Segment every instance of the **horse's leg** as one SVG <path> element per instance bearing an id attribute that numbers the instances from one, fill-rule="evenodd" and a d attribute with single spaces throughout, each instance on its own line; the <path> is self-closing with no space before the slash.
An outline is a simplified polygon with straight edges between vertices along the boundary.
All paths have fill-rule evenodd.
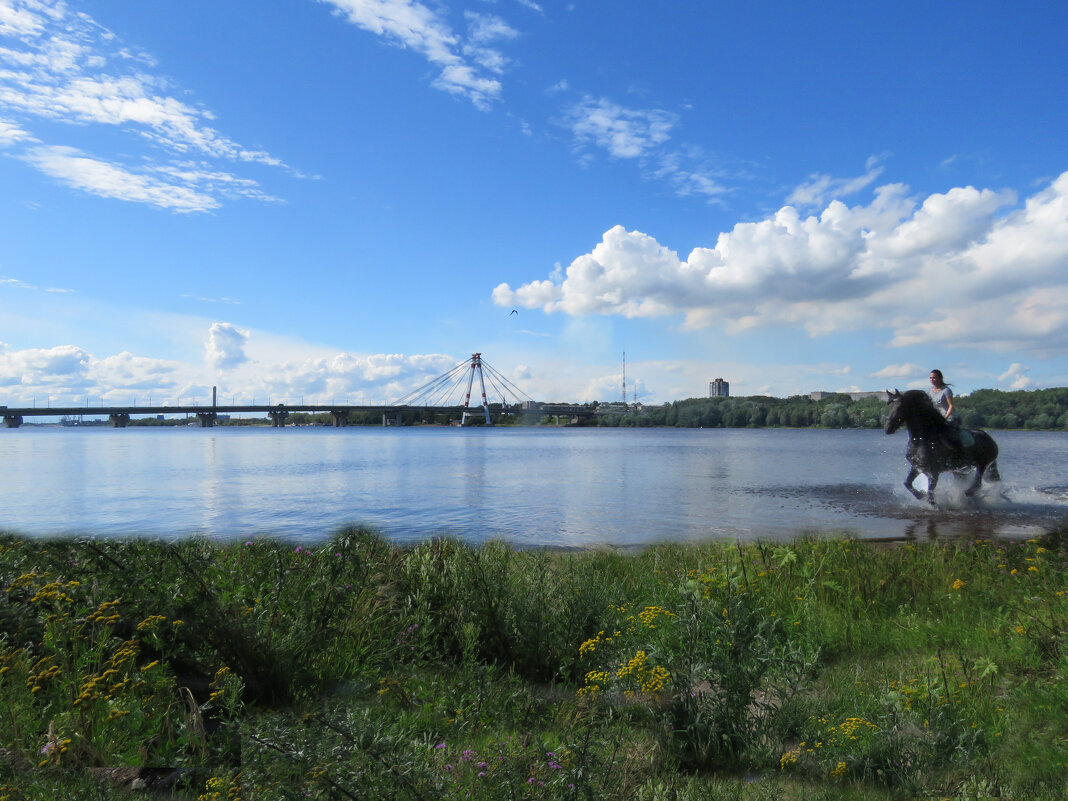
<path id="1" fill-rule="evenodd" d="M 914 479 L 916 479 L 920 472 L 915 466 L 912 466 L 905 480 L 904 485 L 917 499 L 921 499 L 924 497 L 924 493 L 913 486 Z"/>
<path id="2" fill-rule="evenodd" d="M 934 505 L 935 503 L 934 497 L 935 489 L 938 483 L 939 477 L 938 471 L 933 473 L 925 473 L 928 479 L 927 500 L 929 504 Z"/>
<path id="3" fill-rule="evenodd" d="M 970 486 L 965 491 L 965 495 L 968 497 L 972 497 L 982 484 L 982 480 L 985 467 L 977 464 L 975 476 Z"/>

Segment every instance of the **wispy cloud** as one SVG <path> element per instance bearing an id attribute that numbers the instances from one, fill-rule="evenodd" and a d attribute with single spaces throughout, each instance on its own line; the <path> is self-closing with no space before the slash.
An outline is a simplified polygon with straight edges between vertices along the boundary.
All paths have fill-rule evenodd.
<path id="1" fill-rule="evenodd" d="M 914 363 L 904 363 L 900 364 L 891 364 L 877 371 L 870 373 L 869 377 L 884 379 L 907 379 L 915 377 L 916 375 L 925 372 L 922 367 Z"/>
<path id="2" fill-rule="evenodd" d="M 21 289 L 35 290 L 39 288 L 35 286 L 14 278 L 0 277 L 0 286 L 4 286 Z"/>
<path id="3" fill-rule="evenodd" d="M 1009 387 L 1014 390 L 1023 390 L 1035 388 L 1039 384 L 1026 375 L 1030 368 L 1020 363 L 1014 363 L 1010 365 L 1009 369 L 999 376 L 998 380 L 1004 383 L 1008 383 Z"/>
<path id="4" fill-rule="evenodd" d="M 28 132 L 15 123 L 0 118 L 0 148 L 6 147 L 19 142 L 33 140 Z"/>
<path id="5" fill-rule="evenodd" d="M 106 197 L 142 202 L 178 211 L 207 210 L 220 206 L 219 197 L 240 197 L 273 200 L 252 181 L 206 165 L 190 170 L 189 157 L 243 164 L 253 163 L 285 168 L 281 160 L 264 151 L 244 146 L 216 130 L 211 112 L 178 99 L 165 78 L 152 72 L 156 68 L 151 56 L 125 45 L 85 13 L 75 11 L 59 0 L 0 0 L 0 109 L 6 116 L 0 122 L 0 147 L 32 143 L 22 159 L 70 186 Z M 72 133 L 86 124 L 109 127 L 148 142 L 157 154 L 135 170 L 106 155 L 86 156 L 65 145 L 41 143 L 32 126 L 38 119 L 70 124 Z"/>
<path id="6" fill-rule="evenodd" d="M 858 193 L 874 183 L 883 172 L 883 168 L 879 163 L 881 157 L 873 156 L 868 159 L 865 174 L 850 178 L 835 178 L 826 174 L 812 174 L 807 181 L 794 189 L 786 202 L 805 209 L 825 204 L 831 200 L 849 197 Z"/>
<path id="7" fill-rule="evenodd" d="M 587 97 L 566 107 L 560 123 L 570 131 L 584 160 L 590 160 L 591 147 L 598 149 L 617 159 L 636 159 L 649 177 L 667 181 L 679 196 L 699 195 L 714 199 L 727 191 L 708 164 L 700 148 L 688 145 L 669 144 L 679 119 L 678 114 L 660 109 L 629 108 L 607 99 Z M 562 91 L 567 88 L 565 81 L 551 91 Z"/>
<path id="8" fill-rule="evenodd" d="M 351 23 L 388 41 L 418 54 L 440 70 L 433 83 L 436 88 L 465 97 L 480 109 L 487 109 L 501 96 L 502 86 L 498 77 L 509 61 L 492 43 L 514 38 L 518 33 L 496 15 L 468 13 L 468 34 L 466 40 L 458 34 L 441 14 L 429 6 L 414 0 L 319 0 L 333 7 Z"/>
<path id="9" fill-rule="evenodd" d="M 0 288 L 5 287 L 25 290 L 38 291 L 43 291 L 47 293 L 73 293 L 75 290 L 63 288 L 51 287 L 42 288 L 38 286 L 27 283 L 18 279 L 0 276 Z"/>
<path id="10" fill-rule="evenodd" d="M 715 200 L 729 191 L 722 182 L 719 175 L 707 164 L 707 160 L 699 149 L 690 147 L 683 150 L 667 151 L 659 155 L 659 163 L 653 172 L 656 177 L 667 180 L 674 188 L 676 194 L 683 197 L 696 195 Z"/>
<path id="11" fill-rule="evenodd" d="M 89 157 L 73 148 L 56 146 L 29 149 L 21 158 L 46 174 L 72 187 L 104 197 L 148 204 L 181 212 L 202 212 L 220 207 L 219 201 L 210 195 L 201 193 L 187 186 L 166 182 L 150 175 L 131 172 L 118 165 Z"/>
<path id="12" fill-rule="evenodd" d="M 624 159 L 637 158 L 650 154 L 654 148 L 668 140 L 678 118 L 675 114 L 657 109 L 632 109 L 617 104 L 605 98 L 593 98 L 588 96 L 566 109 L 563 122 L 571 131 L 580 146 L 594 145 L 608 152 L 611 156 Z"/>
<path id="13" fill-rule="evenodd" d="M 199 296 L 185 293 L 181 293 L 180 297 L 196 300 L 201 302 L 240 305 L 241 301 L 237 299 L 226 297 L 215 297 Z"/>

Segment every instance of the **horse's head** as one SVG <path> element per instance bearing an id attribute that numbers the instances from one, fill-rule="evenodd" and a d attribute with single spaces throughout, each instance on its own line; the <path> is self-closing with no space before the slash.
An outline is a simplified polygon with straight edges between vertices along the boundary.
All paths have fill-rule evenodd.
<path id="1" fill-rule="evenodd" d="M 902 394 L 896 389 L 892 391 L 888 389 L 886 390 L 888 409 L 888 415 L 885 426 L 885 433 L 889 435 L 895 433 L 904 421 L 901 409 L 902 405 Z"/>
<path id="2" fill-rule="evenodd" d="M 904 394 L 895 389 L 894 391 L 887 390 L 888 406 L 888 415 L 885 426 L 885 433 L 890 434 L 895 433 L 901 425 L 908 425 L 912 420 L 928 428 L 945 426 L 945 422 L 940 413 L 935 409 L 930 397 L 927 393 L 921 390 L 908 390 Z"/>

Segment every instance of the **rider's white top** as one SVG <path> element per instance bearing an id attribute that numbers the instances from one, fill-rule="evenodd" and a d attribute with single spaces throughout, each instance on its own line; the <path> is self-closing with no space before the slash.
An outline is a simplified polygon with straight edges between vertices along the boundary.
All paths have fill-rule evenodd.
<path id="1" fill-rule="evenodd" d="M 943 385 L 943 387 L 939 389 L 932 387 L 927 390 L 935 406 L 944 416 L 948 418 L 949 407 L 953 396 L 951 389 L 947 386 Z"/>

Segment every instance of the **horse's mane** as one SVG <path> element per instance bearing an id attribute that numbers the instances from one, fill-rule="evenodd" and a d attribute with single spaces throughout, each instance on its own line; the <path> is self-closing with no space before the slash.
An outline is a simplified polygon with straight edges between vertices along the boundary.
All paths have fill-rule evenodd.
<path id="1" fill-rule="evenodd" d="M 903 408 L 913 415 L 924 418 L 925 422 L 938 427 L 944 427 L 946 423 L 944 417 L 935 407 L 931 398 L 927 392 L 917 389 L 902 392 L 900 397 Z"/>

